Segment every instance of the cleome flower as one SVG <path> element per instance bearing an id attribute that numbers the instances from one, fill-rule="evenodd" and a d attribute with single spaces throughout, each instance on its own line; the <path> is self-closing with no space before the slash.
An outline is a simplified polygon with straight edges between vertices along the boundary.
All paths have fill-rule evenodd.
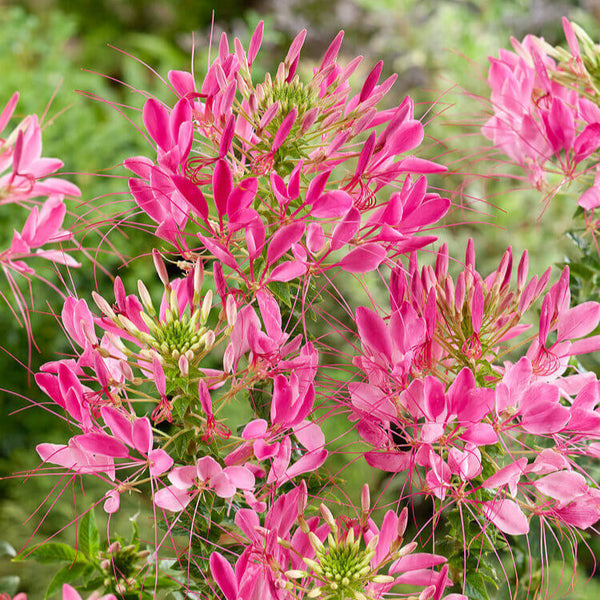
<path id="1" fill-rule="evenodd" d="M 239 511 L 235 521 L 248 541 L 234 569 L 220 552 L 212 552 L 210 559 L 211 574 L 227 600 L 244 600 L 254 598 L 285 600 L 307 598 L 374 600 L 387 597 L 394 586 L 401 583 L 421 589 L 420 597 L 439 599 L 451 583 L 447 576 L 447 565 L 437 572 L 434 568 L 447 560 L 442 556 L 426 553 L 415 553 L 417 546 L 416 542 L 402 543 L 408 517 L 407 508 L 398 515 L 392 510 L 387 511 L 380 529 L 371 517 L 368 485 L 362 489 L 362 516 L 358 519 L 335 518 L 325 505 L 320 505 L 320 517 L 303 517 L 307 507 L 306 487 L 303 482 L 300 487 L 280 496 L 272 505 L 265 516 L 263 526 L 256 512 L 244 509 Z M 465 600 L 461 594 L 451 594 L 452 600 Z"/>

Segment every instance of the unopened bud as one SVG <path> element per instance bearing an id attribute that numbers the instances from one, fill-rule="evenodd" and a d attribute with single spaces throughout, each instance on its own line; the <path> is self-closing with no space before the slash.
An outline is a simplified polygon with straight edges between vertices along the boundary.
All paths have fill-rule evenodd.
<path id="1" fill-rule="evenodd" d="M 233 371 L 234 353 L 234 348 L 230 343 L 226 348 L 223 357 L 223 369 L 225 373 L 230 373 Z"/>
<path id="2" fill-rule="evenodd" d="M 322 551 L 324 550 L 324 546 L 320 539 L 318 537 L 313 531 L 309 531 L 308 536 L 312 546 L 315 550 L 315 551 L 318 550 Z"/>
<path id="3" fill-rule="evenodd" d="M 410 542 L 410 543 L 401 548 L 396 554 L 397 557 L 400 558 L 407 555 L 411 554 L 418 546 L 419 545 L 415 542 Z"/>
<path id="4" fill-rule="evenodd" d="M 209 350 L 213 347 L 216 338 L 215 334 L 213 330 L 209 330 L 200 338 L 200 343 L 203 344 L 206 349 Z"/>
<path id="5" fill-rule="evenodd" d="M 375 583 L 392 583 L 395 579 L 395 578 L 391 576 L 381 575 L 375 575 L 377 576 L 373 577 L 371 581 Z"/>
<path id="6" fill-rule="evenodd" d="M 369 541 L 366 548 L 367 552 L 374 552 L 379 541 L 379 534 L 377 534 L 372 537 Z"/>
<path id="7" fill-rule="evenodd" d="M 92 291 L 92 297 L 97 306 L 101 312 L 112 320 L 116 319 L 116 316 L 114 312 L 107 301 L 95 291 Z"/>
<path id="8" fill-rule="evenodd" d="M 80 320 L 80 326 L 81 330 L 86 340 L 91 346 L 95 346 L 99 343 L 95 332 L 93 324 L 92 324 L 84 320 Z"/>
<path id="9" fill-rule="evenodd" d="M 436 587 L 435 585 L 431 585 L 427 587 L 418 595 L 418 600 L 428 600 L 433 597 L 434 597 L 436 591 Z"/>
<path id="10" fill-rule="evenodd" d="M 370 508 L 370 491 L 369 487 L 366 482 L 363 486 L 361 493 L 361 507 L 363 515 L 365 515 L 369 512 Z"/>
<path id="11" fill-rule="evenodd" d="M 104 336 L 109 343 L 111 345 L 117 350 L 126 355 L 129 351 L 123 343 L 120 337 L 111 332 L 106 331 Z"/>
<path id="12" fill-rule="evenodd" d="M 308 575 L 305 571 L 294 569 L 285 572 L 286 577 L 293 579 L 300 579 L 308 576 Z"/>
<path id="13" fill-rule="evenodd" d="M 226 314 L 227 322 L 230 327 L 234 326 L 237 319 L 237 305 L 235 299 L 233 295 L 228 295 L 226 302 Z"/>
<path id="14" fill-rule="evenodd" d="M 196 261 L 194 268 L 194 294 L 199 296 L 201 296 L 204 274 L 204 269 L 203 262 L 199 257 Z"/>
<path id="15" fill-rule="evenodd" d="M 167 292 L 169 299 L 169 303 L 171 312 L 175 320 L 179 320 L 179 304 L 176 291 L 170 288 Z"/>
<path id="16" fill-rule="evenodd" d="M 179 357 L 178 363 L 179 369 L 183 377 L 187 377 L 189 374 L 189 363 L 188 359 L 185 354 Z"/>
<path id="17" fill-rule="evenodd" d="M 146 309 L 150 314 L 155 314 L 155 310 L 153 304 L 150 294 L 147 288 L 144 283 L 140 280 L 138 280 L 138 292 L 142 303 Z"/>
<path id="18" fill-rule="evenodd" d="M 404 507 L 399 516 L 397 528 L 397 533 L 399 538 L 403 537 L 407 527 L 408 521 L 408 508 Z"/>
<path id="19" fill-rule="evenodd" d="M 320 511 L 325 521 L 333 531 L 337 531 L 337 525 L 333 516 L 333 515 L 326 505 L 322 504 L 320 506 Z"/>
<path id="20" fill-rule="evenodd" d="M 204 298 L 201 311 L 201 324 L 205 324 L 208 319 L 209 314 L 212 307 L 213 295 L 212 290 L 208 290 Z"/>
<path id="21" fill-rule="evenodd" d="M 153 257 L 153 260 L 157 274 L 158 274 L 161 281 L 166 287 L 170 287 L 169 279 L 166 267 L 161 255 L 157 249 L 153 249 L 152 253 Z"/>
<path id="22" fill-rule="evenodd" d="M 119 315 L 118 320 L 123 327 L 133 336 L 138 337 L 141 332 L 133 322 L 128 318 L 123 315 Z"/>

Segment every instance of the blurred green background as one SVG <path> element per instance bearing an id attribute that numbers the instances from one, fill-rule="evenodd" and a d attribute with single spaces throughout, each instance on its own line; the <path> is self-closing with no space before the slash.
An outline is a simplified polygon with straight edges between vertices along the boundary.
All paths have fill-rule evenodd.
<path id="1" fill-rule="evenodd" d="M 552 202 L 542 220 L 539 195 L 530 191 L 514 193 L 521 183 L 516 180 L 483 179 L 478 159 L 487 142 L 477 134 L 489 107 L 477 97 L 486 95 L 487 56 L 509 45 L 509 36 L 542 35 L 552 44 L 564 42 L 559 18 L 564 15 L 582 24 L 596 40 L 599 36 L 600 1 L 514 0 L 221 0 L 217 3 L 207 0 L 25 0 L 10 2 L 0 0 L 0 106 L 4 105 L 16 89 L 21 93 L 17 116 L 45 113 L 44 156 L 60 157 L 65 163 L 64 171 L 81 189 L 84 208 L 74 201 L 69 208 L 86 219 L 77 221 L 77 228 L 85 231 L 85 221 L 98 221 L 116 202 L 124 211 L 128 209 L 126 174 L 118 165 L 126 157 L 150 152 L 136 128 L 141 122 L 139 110 L 148 94 L 168 98 L 168 91 L 162 80 L 170 69 L 189 69 L 191 49 L 195 51 L 195 70 L 200 78 L 208 59 L 208 44 L 214 8 L 214 40 L 223 30 L 246 42 L 259 19 L 266 21 L 266 34 L 259 61 L 264 70 L 273 69 L 285 54 L 287 45 L 300 29 L 308 28 L 308 40 L 302 55 L 306 66 L 317 60 L 340 28 L 346 31 L 341 61 L 363 54 L 362 76 L 380 59 L 384 60 L 384 75 L 400 74 L 389 101 L 398 104 L 407 93 L 415 99 L 418 115 L 430 122 L 422 154 L 450 166 L 450 176 L 432 178 L 431 183 L 454 201 L 456 208 L 446 224 L 468 222 L 465 226 L 448 228 L 442 234 L 460 259 L 467 237 L 477 236 L 478 263 L 487 275 L 509 244 L 518 252 L 528 247 L 534 272 L 563 260 L 570 248 L 560 240 L 573 212 L 574 201 Z M 32 385 L 26 369 L 14 362 L 29 363 L 27 338 L 4 303 L 0 303 L 0 345 L 6 350 L 0 354 L 0 476 L 36 467 L 35 445 L 42 441 L 62 442 L 68 437 L 61 420 L 30 404 L 44 400 Z M 22 525 L 46 495 L 48 482 L 34 477 L 24 482 L 22 478 L 0 480 L 0 538 L 19 549 L 38 525 L 41 515 Z M 148 259 L 137 260 L 135 271 L 122 269 L 123 260 L 149 252 L 148 240 L 139 232 L 126 229 L 112 232 L 110 239 L 123 258 L 111 255 L 109 245 L 90 235 L 83 238 L 92 258 L 99 247 L 100 261 L 112 275 L 121 274 L 130 290 L 137 278 L 153 278 Z M 38 312 L 31 317 L 39 350 L 32 351 L 31 370 L 69 350 L 52 312 L 60 311 L 60 300 L 45 287 L 32 282 Z M 11 582 L 34 599 L 41 598 L 51 572 L 29 563 L 14 564 L 4 560 L 0 565 L 0 576 L 21 576 Z M 79 272 L 63 273 L 84 298 L 96 287 L 110 291 L 110 278 L 98 271 L 98 280 L 92 278 L 90 262 Z M 72 518 L 72 502 L 69 497 L 45 518 L 34 539 L 46 539 Z M 26 215 L 16 207 L 0 207 L 0 248 L 7 247 L 14 228 L 20 228 Z M 38 265 L 41 274 L 52 277 L 43 264 Z"/>

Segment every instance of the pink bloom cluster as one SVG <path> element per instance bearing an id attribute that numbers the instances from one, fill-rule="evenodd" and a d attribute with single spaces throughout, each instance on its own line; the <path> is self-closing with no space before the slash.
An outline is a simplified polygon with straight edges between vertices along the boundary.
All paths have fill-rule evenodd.
<path id="1" fill-rule="evenodd" d="M 408 514 L 406 508 L 398 516 L 392 509 L 386 512 L 380 529 L 370 516 L 368 504 L 368 487 L 363 488 L 363 513 L 360 519 L 335 521 L 328 508 L 321 504 L 322 521 L 318 516 L 303 518 L 307 503 L 306 488 L 304 484 L 278 497 L 266 514 L 262 526 L 258 514 L 250 509 L 240 509 L 236 515 L 236 524 L 242 532 L 244 549 L 233 568 L 220 552 L 212 552 L 210 559 L 210 570 L 226 600 L 285 600 L 314 597 L 318 591 L 325 597 L 335 593 L 352 598 L 359 589 L 364 597 L 382 599 L 397 583 L 422 588 L 419 597 L 425 600 L 467 600 L 462 594 L 443 595 L 447 586 L 451 586 L 446 565 L 438 572 L 435 567 L 447 561 L 443 556 L 427 553 L 414 553 L 418 545 L 414 542 L 403 545 L 403 536 L 407 526 Z"/>
<path id="2" fill-rule="evenodd" d="M 420 266 L 417 251 L 437 240 L 429 231 L 449 211 L 450 201 L 428 191 L 426 175 L 445 169 L 411 154 L 422 143 L 423 129 L 408 98 L 392 109 L 378 109 L 394 79 L 381 80 L 382 64 L 375 65 L 355 92 L 349 84 L 361 58 L 344 66 L 337 61 L 343 34 L 337 36 L 306 83 L 297 74 L 305 31 L 296 38 L 276 73 L 257 83 L 252 68 L 263 38 L 260 24 L 246 49 L 224 36 L 203 80 L 177 70 L 168 74 L 175 101 L 146 100 L 142 116 L 153 156 L 126 159 L 131 195 L 165 251 L 151 250 L 162 293 L 157 304 L 153 285 L 138 281 L 137 293 L 129 293 L 120 277 L 114 279 L 114 299 L 93 292 L 96 309 L 73 295 L 65 300 L 60 319 L 73 347 L 73 356 L 44 364 L 35 381 L 72 428 L 67 444 L 38 444 L 41 460 L 75 476 L 93 475 L 105 481 L 104 510 L 119 511 L 124 492 L 146 492 L 155 518 L 164 520 L 167 533 L 152 549 L 157 569 L 170 544 L 187 592 L 236 600 L 322 598 L 382 599 L 403 584 L 417 586 L 420 600 L 466 600 L 462 594 L 448 594 L 450 565 L 441 554 L 416 551 L 416 542 L 404 543 L 408 511 L 389 508 L 377 524 L 364 487 L 360 516 L 335 518 L 323 504 L 315 514 L 317 479 L 331 453 L 324 420 L 348 417 L 360 436 L 368 465 L 380 471 L 409 474 L 405 497 L 423 493 L 434 499 L 434 522 L 450 511 L 467 512 L 483 529 L 491 523 L 501 535 L 527 535 L 532 519 L 583 530 L 600 520 L 600 491 L 585 462 L 600 456 L 600 383 L 594 374 L 576 370 L 573 358 L 600 349 L 600 303 L 588 302 L 571 307 L 568 269 L 550 286 L 550 271 L 530 277 L 527 251 L 514 269 L 511 248 L 487 278 L 476 271 L 474 243 L 470 239 L 461 271 L 454 277 L 447 245 L 441 245 L 432 266 Z M 562 69 L 529 38 L 512 53 L 503 52 L 490 71 L 495 113 L 484 132 L 541 182 L 550 161 L 568 178 L 594 153 L 600 112 L 572 88 L 550 77 Z M 53 196 L 39 210 L 35 208 L 12 246 L 22 254 L 49 241 L 65 240 L 62 197 Z M 377 297 L 361 275 L 377 270 L 385 278 L 391 309 L 362 306 L 331 284 L 334 277 L 363 283 L 367 297 Z M 26 127 L 11 143 L 12 185 L 24 187 L 24 172 L 42 178 L 34 144 L 26 154 Z M 524 317 L 538 300 L 542 308 L 535 328 Z M 350 315 L 348 324 L 330 307 L 332 300 Z M 470 540 L 464 539 L 463 559 L 472 560 Z M 175 539 L 182 530 L 188 534 L 185 547 Z M 336 323 L 336 332 L 323 332 L 322 326 Z"/>
<path id="3" fill-rule="evenodd" d="M 157 152 L 156 161 L 143 157 L 127 159 L 124 165 L 138 176 L 128 182 L 138 206 L 157 224 L 156 235 L 169 242 L 185 257 L 201 255 L 215 258 L 251 292 L 275 282 L 287 282 L 337 265 L 350 273 L 374 270 L 390 255 L 406 252 L 433 242 L 435 236 L 415 236 L 440 219 L 449 209 L 449 201 L 427 191 L 424 173 L 444 171 L 443 166 L 409 155 L 423 140 L 423 127 L 413 114 L 413 105 L 409 97 L 395 109 L 377 110 L 377 105 L 387 93 L 396 77 L 380 82 L 381 62 L 369 73 L 360 91 L 353 94 L 348 80 L 360 63 L 360 56 L 344 68 L 336 62 L 343 34 L 337 36 L 308 83 L 302 83 L 296 72 L 305 31 L 298 35 L 273 79 L 268 74 L 263 83 L 254 85 L 251 70 L 262 40 L 262 23 L 253 34 L 247 53 L 236 39 L 233 52 L 225 35 L 221 39 L 218 54 L 202 82 L 196 82 L 191 74 L 173 70 L 168 77 L 178 99 L 172 108 L 151 99 L 146 102 L 143 113 L 144 123 Z M 386 186 L 402 183 L 385 205 L 377 201 L 376 193 Z M 358 136 L 367 136 L 367 141 L 357 145 Z"/>
<path id="4" fill-rule="evenodd" d="M 600 110 L 597 104 L 597 91 L 593 77 L 586 69 L 586 58 L 581 53 L 578 38 L 583 32 L 563 17 L 563 25 L 570 52 L 550 47 L 543 39 L 528 35 L 521 43 L 512 39 L 514 51 L 500 50 L 499 58 L 491 58 L 488 79 L 491 90 L 491 101 L 494 114 L 484 126 L 483 133 L 500 150 L 523 167 L 531 182 L 539 189 L 551 195 L 573 180 L 590 172 L 597 162 L 597 152 L 600 145 Z M 600 206 L 597 178 L 580 197 L 577 203 L 588 211 Z"/>
<path id="5" fill-rule="evenodd" d="M 62 227 L 66 213 L 64 196 L 80 196 L 80 191 L 76 186 L 60 178 L 48 177 L 64 166 L 61 160 L 42 157 L 42 131 L 36 115 L 27 116 L 4 138 L 2 134 L 13 116 L 19 96 L 16 92 L 0 113 L 0 205 L 17 204 L 28 208 L 29 215 L 21 232 L 15 230 L 10 247 L 0 252 L 0 264 L 9 283 L 19 309 L 26 322 L 27 303 L 10 271 L 29 276 L 36 272 L 23 260 L 35 256 L 42 257 L 59 264 L 78 267 L 79 263 L 62 249 L 58 250 L 43 248 L 48 244 L 73 241 L 73 234 Z M 31 200 L 40 197 L 48 197 L 42 204 Z"/>
<path id="6" fill-rule="evenodd" d="M 31 269 L 20 260 L 31 255 L 31 250 L 38 248 L 36 254 L 70 266 L 77 266 L 76 262 L 62 251 L 38 249 L 46 244 L 70 240 L 72 236 L 71 232 L 63 230 L 62 226 L 66 211 L 63 200 L 64 196 L 80 196 L 80 191 L 76 186 L 62 179 L 47 177 L 64 166 L 61 160 L 42 157 L 41 128 L 36 115 L 25 117 L 6 138 L 0 137 L 0 204 L 15 203 L 26 205 L 35 197 L 49 196 L 48 200 L 39 207 L 34 205 L 23 229 L 20 233 L 15 231 L 12 246 L 0 255 L 2 264 L 19 271 L 31 273 Z M 15 93 L 0 114 L 0 134 L 6 128 L 15 110 L 19 95 Z"/>
<path id="7" fill-rule="evenodd" d="M 352 412 L 360 437 L 374 449 L 366 454 L 367 463 L 379 469 L 394 472 L 411 471 L 413 484 L 424 493 L 466 506 L 474 514 L 484 515 L 506 534 L 523 534 L 529 531 L 528 518 L 536 515 L 563 524 L 585 529 L 600 519 L 600 497 L 596 481 L 579 466 L 581 456 L 595 456 L 600 430 L 596 427 L 599 382 L 593 373 L 568 374 L 568 358 L 600 349 L 599 336 L 586 337 L 600 324 L 600 303 L 587 302 L 571 308 L 567 269 L 543 297 L 538 329 L 523 357 L 515 363 L 499 360 L 509 352 L 508 342 L 530 327 L 519 323 L 525 311 L 547 286 L 548 275 L 527 281 L 527 256 L 522 257 L 517 273 L 517 289 L 511 289 L 512 256 L 509 249 L 495 272 L 483 279 L 476 270 L 473 249 L 470 241 L 463 269 L 455 283 L 448 273 L 448 255 L 445 246 L 438 253 L 435 268 L 425 266 L 419 274 L 414 261 L 409 269 L 410 286 L 403 273 L 397 273 L 391 288 L 391 313 L 384 318 L 370 308 L 358 307 L 356 317 L 363 352 L 354 361 L 366 378 L 348 385 Z M 482 490 L 491 490 L 487 500 L 481 500 Z"/>

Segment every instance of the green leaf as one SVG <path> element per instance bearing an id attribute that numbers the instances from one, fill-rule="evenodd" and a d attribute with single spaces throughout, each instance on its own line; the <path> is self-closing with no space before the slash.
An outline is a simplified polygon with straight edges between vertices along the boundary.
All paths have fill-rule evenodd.
<path id="1" fill-rule="evenodd" d="M 93 567 L 88 563 L 80 561 L 62 567 L 55 575 L 51 581 L 46 592 L 45 598 L 48 598 L 57 592 L 61 590 L 63 584 L 67 583 L 71 583 L 83 575 L 85 571 L 93 571 Z"/>
<path id="2" fill-rule="evenodd" d="M 472 572 L 467 575 L 464 588 L 464 594 L 471 600 L 489 600 L 489 596 L 483 578 L 479 573 Z"/>
<path id="3" fill-rule="evenodd" d="M 63 543 L 46 543 L 24 556 L 18 556 L 13 560 L 17 561 L 33 559 L 41 563 L 71 562 L 75 561 L 77 557 L 77 553 L 75 549 L 68 545 Z"/>
<path id="4" fill-rule="evenodd" d="M 191 401 L 191 397 L 186 395 L 179 395 L 173 400 L 172 405 L 172 410 L 173 414 L 178 420 L 182 420 L 189 406 Z"/>
<path id="5" fill-rule="evenodd" d="M 139 549 L 139 530 L 136 518 L 137 514 L 129 519 L 132 525 L 132 535 L 129 543 L 135 546 L 137 552 Z"/>
<path id="6" fill-rule="evenodd" d="M 100 547 L 99 533 L 96 524 L 94 509 L 90 509 L 80 520 L 78 529 L 77 542 L 78 550 L 84 554 L 89 560 L 93 561 L 99 551 Z"/>
<path id="7" fill-rule="evenodd" d="M 273 293 L 276 298 L 289 308 L 291 308 L 292 304 L 292 299 L 290 293 L 290 287 L 289 283 L 284 283 L 275 281 L 271 281 L 268 285 L 269 290 Z"/>
<path id="8" fill-rule="evenodd" d="M 185 430 L 174 438 L 172 443 L 170 447 L 172 449 L 170 452 L 171 456 L 177 460 L 182 460 L 186 455 L 189 442 L 195 437 L 193 430 Z"/>

